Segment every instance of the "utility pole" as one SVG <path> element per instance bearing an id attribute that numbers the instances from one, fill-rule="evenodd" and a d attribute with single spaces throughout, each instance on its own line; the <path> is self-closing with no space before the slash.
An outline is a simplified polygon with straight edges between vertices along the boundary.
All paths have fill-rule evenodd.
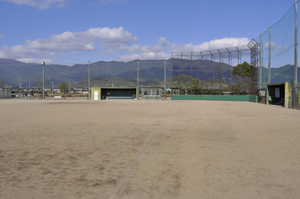
<path id="1" fill-rule="evenodd" d="M 90 62 L 89 60 L 88 74 L 88 94 L 89 98 L 87 99 L 91 100 L 91 96 L 89 95 L 91 95 L 90 88 Z"/>
<path id="2" fill-rule="evenodd" d="M 298 11 L 297 4 L 298 6 L 298 1 L 296 1 L 295 4 L 295 52 L 294 69 L 294 85 L 295 99 L 294 108 L 297 108 L 298 104 L 297 98 L 299 97 L 298 94 L 298 83 L 297 78 L 298 74 L 296 73 L 298 73 L 297 69 L 298 65 L 297 61 L 298 62 L 298 31 Z"/>
<path id="3" fill-rule="evenodd" d="M 137 61 L 137 89 L 138 91 L 137 96 L 137 100 L 139 100 L 139 61 Z"/>
<path id="4" fill-rule="evenodd" d="M 45 61 L 42 61 L 43 67 L 43 92 L 42 90 L 43 94 L 43 100 L 45 100 Z"/>
<path id="5" fill-rule="evenodd" d="M 260 35 L 260 89 L 262 89 L 262 57 L 263 53 L 262 52 L 263 48 L 262 39 L 262 35 Z"/>
<path id="6" fill-rule="evenodd" d="M 269 54 L 268 69 L 268 84 L 270 84 L 271 80 L 271 25 L 269 28 Z"/>
<path id="7" fill-rule="evenodd" d="M 165 97 L 165 101 L 166 99 L 166 93 L 167 95 L 166 90 L 166 61 L 164 61 L 164 85 Z"/>

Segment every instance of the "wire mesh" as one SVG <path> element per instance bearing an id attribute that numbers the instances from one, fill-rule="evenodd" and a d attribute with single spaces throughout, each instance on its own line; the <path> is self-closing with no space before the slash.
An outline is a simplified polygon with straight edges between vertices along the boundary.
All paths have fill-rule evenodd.
<path id="1" fill-rule="evenodd" d="M 256 73 L 257 65 L 257 42 L 253 40 L 253 44 L 249 45 L 212 50 L 200 52 L 172 52 L 172 90 L 179 90 L 179 94 L 209 94 L 213 95 L 234 94 L 248 94 L 253 92 L 253 86 L 257 91 L 257 71 Z M 254 56 L 256 57 L 253 62 L 254 66 L 254 74 L 248 75 L 249 76 L 239 77 L 240 72 L 233 73 L 235 67 L 244 62 L 251 63 L 251 53 L 253 50 L 255 46 L 255 51 Z M 254 75 L 254 80 L 252 77 Z"/>

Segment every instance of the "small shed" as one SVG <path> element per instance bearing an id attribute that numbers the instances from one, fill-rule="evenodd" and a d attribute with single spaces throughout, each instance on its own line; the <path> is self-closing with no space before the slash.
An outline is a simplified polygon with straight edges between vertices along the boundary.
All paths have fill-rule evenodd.
<path id="1" fill-rule="evenodd" d="M 146 100 L 150 99 L 155 100 L 162 100 L 163 90 L 163 88 L 161 87 L 141 87 L 141 99 L 146 99 Z"/>
<path id="2" fill-rule="evenodd" d="M 287 108 L 292 106 L 292 82 L 280 82 L 282 83 L 267 84 L 266 95 L 265 94 L 267 104 L 279 105 Z"/>
<path id="3" fill-rule="evenodd" d="M 116 99 L 135 99 L 138 93 L 138 89 L 134 87 L 93 87 L 91 89 L 91 97 L 93 100 L 97 100 Z"/>

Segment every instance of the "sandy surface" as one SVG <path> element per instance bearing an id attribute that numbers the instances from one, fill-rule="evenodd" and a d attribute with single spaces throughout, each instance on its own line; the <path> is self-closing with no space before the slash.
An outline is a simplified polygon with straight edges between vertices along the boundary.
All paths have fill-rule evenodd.
<path id="1" fill-rule="evenodd" d="M 92 101 L 16 100 L 0 100 L 0 199 L 37 198 L 97 198 L 102 199 L 125 198 L 206 198 L 212 199 L 269 198 L 300 198 L 300 111 L 292 110 L 247 102 L 187 101 Z"/>

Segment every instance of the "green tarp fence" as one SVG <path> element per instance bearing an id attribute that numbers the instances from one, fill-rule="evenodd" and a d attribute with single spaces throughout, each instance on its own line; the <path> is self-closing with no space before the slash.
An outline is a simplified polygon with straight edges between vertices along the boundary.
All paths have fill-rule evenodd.
<path id="1" fill-rule="evenodd" d="M 257 102 L 257 96 L 253 96 L 235 95 L 172 95 L 171 100 L 209 100 L 226 101 L 244 101 Z"/>

